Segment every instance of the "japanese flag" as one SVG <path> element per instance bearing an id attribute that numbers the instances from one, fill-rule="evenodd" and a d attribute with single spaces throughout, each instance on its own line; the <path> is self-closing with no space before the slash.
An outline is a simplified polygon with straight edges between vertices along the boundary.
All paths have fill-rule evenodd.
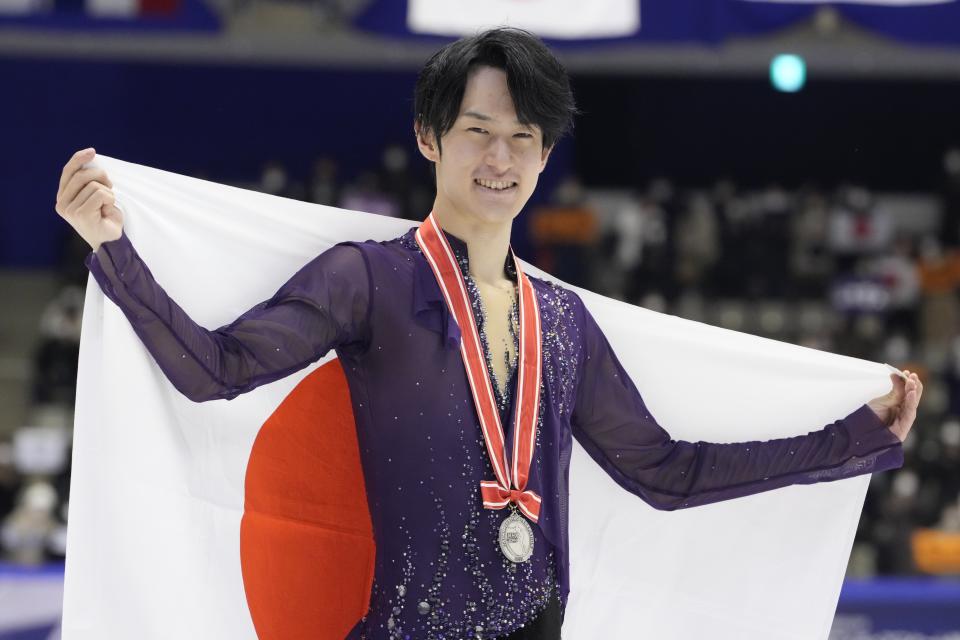
<path id="1" fill-rule="evenodd" d="M 334 353 L 297 373 L 232 399 L 195 404 L 173 389 L 123 316 L 90 279 L 84 311 L 76 410 L 62 636 L 67 640 L 192 639 L 214 640 L 341 639 L 366 610 L 376 550 L 367 509 L 348 388 Z M 565 639 L 632 638 L 641 624 L 644 636 L 661 639 L 814 639 L 827 637 L 870 476 L 787 488 L 673 513 L 656 511 L 609 479 L 577 443 L 570 468 L 571 591 L 563 631 Z M 653 413 L 676 439 L 734 441 L 796 435 L 830 422 L 889 389 L 888 369 L 883 365 L 815 351 L 659 314 L 575 288 L 593 314 Z M 159 283 L 200 325 L 223 326 L 266 297 L 310 259 L 341 240 L 392 239 L 418 223 L 295 201 L 205 181 L 98 155 L 95 162 L 111 175 L 128 234 Z M 524 263 L 532 276 L 551 277 Z"/>

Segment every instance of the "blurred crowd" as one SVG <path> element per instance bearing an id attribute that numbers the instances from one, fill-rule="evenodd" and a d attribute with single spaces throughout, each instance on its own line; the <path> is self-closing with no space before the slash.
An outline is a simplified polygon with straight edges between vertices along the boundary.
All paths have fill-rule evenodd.
<path id="1" fill-rule="evenodd" d="M 662 176 L 631 188 L 594 187 L 572 175 L 562 179 L 545 204 L 531 206 L 517 219 L 531 245 L 530 262 L 565 281 L 654 310 L 827 351 L 886 363 L 919 372 L 926 389 L 915 427 L 905 443 L 906 462 L 902 469 L 873 476 L 851 559 L 849 573 L 862 576 L 946 573 L 933 557 L 918 560 L 916 532 L 932 530 L 960 535 L 960 149 L 945 153 L 942 189 L 929 193 L 882 193 L 854 183 L 827 187 L 812 184 L 790 189 L 778 185 L 744 188 L 723 178 L 710 185 L 681 186 Z M 39 320 L 42 337 L 35 349 L 30 404 L 44 417 L 0 445 L 0 553 L 4 559 L 29 565 L 63 557 L 68 502 L 70 446 L 87 246 L 75 237 L 64 255 L 61 291 Z M 265 161 L 258 179 L 238 186 L 316 203 L 418 220 L 430 211 L 434 195 L 431 179 L 402 145 L 386 147 L 378 166 L 345 182 L 333 157 L 318 157 L 301 178 L 280 160 Z"/>

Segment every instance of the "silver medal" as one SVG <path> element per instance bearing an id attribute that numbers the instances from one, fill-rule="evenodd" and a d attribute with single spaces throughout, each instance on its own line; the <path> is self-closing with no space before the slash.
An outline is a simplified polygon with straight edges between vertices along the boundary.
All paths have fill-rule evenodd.
<path id="1" fill-rule="evenodd" d="M 526 519 L 515 511 L 501 523 L 499 530 L 499 544 L 504 555 L 513 562 L 518 563 L 527 561 L 532 555 L 534 543 L 533 531 Z"/>

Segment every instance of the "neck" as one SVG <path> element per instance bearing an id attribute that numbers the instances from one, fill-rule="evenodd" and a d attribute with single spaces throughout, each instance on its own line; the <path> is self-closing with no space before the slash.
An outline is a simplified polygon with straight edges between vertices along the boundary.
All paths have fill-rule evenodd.
<path id="1" fill-rule="evenodd" d="M 451 209 L 435 207 L 432 213 L 441 228 L 463 240 L 467 244 L 470 272 L 474 279 L 485 284 L 500 285 L 507 279 L 504 266 L 509 249 L 512 219 L 499 223 L 487 223 L 467 218 L 455 213 Z"/>

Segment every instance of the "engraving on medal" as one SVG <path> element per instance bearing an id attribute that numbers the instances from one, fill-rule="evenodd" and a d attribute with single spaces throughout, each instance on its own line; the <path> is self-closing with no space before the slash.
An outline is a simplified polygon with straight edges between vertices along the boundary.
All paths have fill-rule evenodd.
<path id="1" fill-rule="evenodd" d="M 501 523 L 499 530 L 499 541 L 500 547 L 505 556 L 514 563 L 526 562 L 532 555 L 534 540 L 532 528 L 525 518 L 514 512 Z"/>

